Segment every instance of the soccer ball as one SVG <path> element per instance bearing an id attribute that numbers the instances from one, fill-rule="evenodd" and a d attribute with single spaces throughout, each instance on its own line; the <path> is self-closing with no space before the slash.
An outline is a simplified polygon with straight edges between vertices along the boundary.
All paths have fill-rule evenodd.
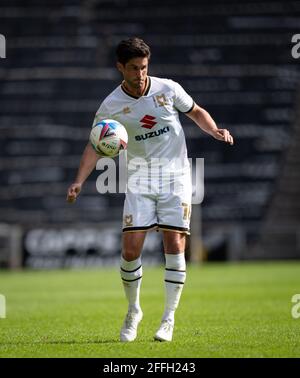
<path id="1" fill-rule="evenodd" d="M 94 124 L 91 131 L 90 136 L 90 142 L 96 153 L 102 156 L 113 157 L 117 156 L 121 151 L 127 148 L 128 139 L 128 135 L 126 130 L 124 126 L 116 120 L 109 119 L 105 119 Z"/>

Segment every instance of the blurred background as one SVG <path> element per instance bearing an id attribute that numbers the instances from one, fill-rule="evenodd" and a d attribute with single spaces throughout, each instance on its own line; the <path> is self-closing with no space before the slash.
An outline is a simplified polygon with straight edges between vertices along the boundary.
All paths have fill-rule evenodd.
<path id="1" fill-rule="evenodd" d="M 6 57 L 0 60 L 0 268 L 61 268 L 112 265 L 119 261 L 124 194 L 99 195 L 96 190 L 97 170 L 90 176 L 77 203 L 71 206 L 65 202 L 67 188 L 74 178 L 88 137 L 95 113 L 103 99 L 121 82 L 115 66 L 115 48 L 120 40 L 133 36 L 140 36 L 153 49 L 149 75 L 171 78 L 180 83 L 199 105 L 210 113 L 220 128 L 229 128 L 236 141 L 234 148 L 218 142 L 202 132 L 185 115 L 181 117 L 187 140 L 189 157 L 205 159 L 205 195 L 202 205 L 193 205 L 192 234 L 188 247 L 188 257 L 193 262 L 283 259 L 300 259 L 300 105 L 300 49 L 292 39 L 300 30 L 300 1 L 263 1 L 131 0 L 0 0 L 0 33 L 6 38 Z M 156 232 L 148 234 L 143 256 L 150 264 L 161 260 L 161 236 Z"/>

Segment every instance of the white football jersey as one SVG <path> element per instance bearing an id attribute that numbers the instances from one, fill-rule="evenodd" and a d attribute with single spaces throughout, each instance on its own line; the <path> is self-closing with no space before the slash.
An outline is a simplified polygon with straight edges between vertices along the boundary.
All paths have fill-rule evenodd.
<path id="1" fill-rule="evenodd" d="M 98 110 L 93 125 L 105 118 L 115 119 L 124 125 L 128 134 L 127 158 L 128 162 L 134 158 L 141 158 L 149 162 L 155 158 L 164 159 L 169 170 L 178 172 L 178 162 L 180 162 L 181 166 L 186 173 L 189 169 L 189 165 L 185 137 L 183 129 L 179 119 L 179 112 L 187 113 L 192 110 L 194 104 L 193 100 L 180 85 L 172 80 L 148 76 L 148 86 L 143 96 L 137 98 L 128 93 L 124 87 L 120 85 L 110 94 L 104 100 Z"/>

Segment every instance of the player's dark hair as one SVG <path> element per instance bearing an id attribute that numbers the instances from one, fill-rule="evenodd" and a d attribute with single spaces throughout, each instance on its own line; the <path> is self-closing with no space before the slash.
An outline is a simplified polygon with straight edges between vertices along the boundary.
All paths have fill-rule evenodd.
<path id="1" fill-rule="evenodd" d="M 124 65 L 131 59 L 139 57 L 146 57 L 150 59 L 151 54 L 149 46 L 141 39 L 136 37 L 134 37 L 126 40 L 122 40 L 117 47 L 116 51 L 117 57 L 118 62 L 122 63 Z"/>

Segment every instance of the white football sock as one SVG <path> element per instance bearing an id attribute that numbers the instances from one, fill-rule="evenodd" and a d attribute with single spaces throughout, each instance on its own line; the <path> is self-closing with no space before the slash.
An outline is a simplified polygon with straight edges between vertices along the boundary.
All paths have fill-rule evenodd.
<path id="1" fill-rule="evenodd" d="M 137 312 L 141 311 L 139 299 L 140 293 L 140 289 L 142 278 L 142 269 L 141 258 L 131 261 L 126 261 L 121 255 L 120 268 L 120 272 L 127 300 L 129 305 L 128 308 L 129 311 Z"/>
<path id="2" fill-rule="evenodd" d="M 165 291 L 166 295 L 165 302 L 165 309 L 162 320 L 166 320 L 174 324 L 174 319 L 175 311 L 178 306 L 184 284 L 186 277 L 186 270 L 185 253 L 180 253 L 178 254 L 165 254 L 166 263 L 165 274 Z"/>

